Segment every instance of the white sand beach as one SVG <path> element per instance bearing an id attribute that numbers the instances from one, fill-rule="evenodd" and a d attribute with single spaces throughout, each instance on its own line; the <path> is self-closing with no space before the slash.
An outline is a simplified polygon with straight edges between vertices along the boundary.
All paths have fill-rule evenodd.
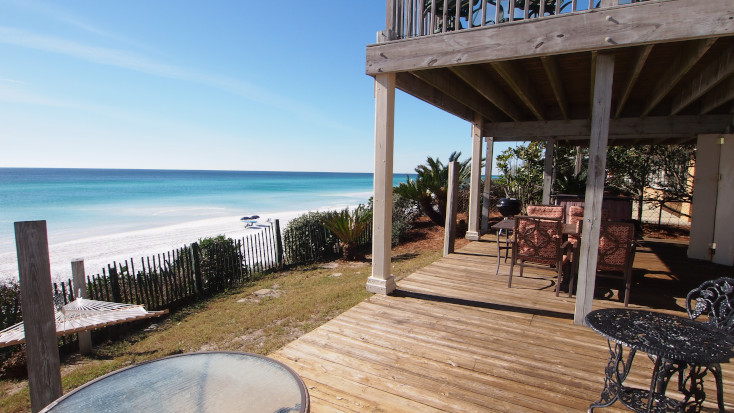
<path id="1" fill-rule="evenodd" d="M 115 261 L 120 262 L 126 259 L 138 260 L 143 257 L 166 252 L 196 241 L 201 238 L 222 235 L 233 238 L 239 238 L 257 231 L 252 229 L 246 229 L 239 216 L 232 216 L 206 219 L 166 226 L 82 239 L 49 245 L 52 281 L 68 280 L 71 276 L 71 261 L 80 258 L 84 259 L 86 274 L 100 274 L 103 267 Z M 18 279 L 18 272 L 16 252 L 0 253 L 0 282 Z M 304 211 L 287 211 L 260 216 L 262 220 L 270 219 L 279 221 L 282 230 L 288 222 L 306 212 Z"/>

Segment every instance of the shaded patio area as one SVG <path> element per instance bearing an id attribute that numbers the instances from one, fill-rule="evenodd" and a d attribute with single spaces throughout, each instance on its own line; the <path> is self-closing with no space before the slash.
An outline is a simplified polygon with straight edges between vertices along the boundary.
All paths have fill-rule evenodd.
<path id="1" fill-rule="evenodd" d="M 513 288 L 507 289 L 509 262 L 501 264 L 499 274 L 495 276 L 496 248 L 494 235 L 485 235 L 481 239 L 399 281 L 397 291 L 391 296 L 375 295 L 271 355 L 292 367 L 305 381 L 310 393 L 313 412 L 358 411 L 449 411 L 453 412 L 524 411 L 553 412 L 585 411 L 599 397 L 609 356 L 607 341 L 588 327 L 573 325 L 575 297 L 554 296 L 554 271 L 527 268 L 523 277 L 513 277 Z M 686 243 L 647 239 L 636 253 L 630 308 L 646 308 L 685 316 L 685 294 L 704 280 L 730 274 L 732 268 L 686 259 Z M 597 284 L 594 308 L 622 307 L 618 294 L 622 281 L 600 279 Z M 648 389 L 653 363 L 643 354 L 638 354 L 626 384 Z M 726 409 L 734 409 L 734 367 L 723 364 Z M 707 391 L 706 411 L 715 411 L 715 383 L 709 374 L 704 385 Z M 610 408 L 595 410 L 601 412 L 628 411 L 619 402 Z"/>

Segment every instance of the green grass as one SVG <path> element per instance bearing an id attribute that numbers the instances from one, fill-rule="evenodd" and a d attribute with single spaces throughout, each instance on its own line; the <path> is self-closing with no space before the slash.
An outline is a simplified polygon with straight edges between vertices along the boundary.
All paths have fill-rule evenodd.
<path id="1" fill-rule="evenodd" d="M 190 306 L 164 318 L 151 321 L 158 326 L 153 329 L 136 331 L 117 340 L 105 343 L 95 343 L 94 353 L 89 357 L 73 355 L 62 360 L 62 380 L 64 393 L 111 371 L 148 360 L 185 352 L 224 350 L 268 354 L 342 313 L 371 295 L 364 288 L 371 271 L 371 266 L 345 263 L 329 263 L 302 267 L 287 271 L 271 274 L 262 279 L 218 295 Z M 1 380 L 0 385 L 0 413 L 31 411 L 27 381 Z M 399 279 L 438 259 L 441 253 L 430 251 L 393 257 L 393 274 Z M 280 293 L 276 296 L 256 299 L 254 292 L 262 289 L 271 289 Z"/>

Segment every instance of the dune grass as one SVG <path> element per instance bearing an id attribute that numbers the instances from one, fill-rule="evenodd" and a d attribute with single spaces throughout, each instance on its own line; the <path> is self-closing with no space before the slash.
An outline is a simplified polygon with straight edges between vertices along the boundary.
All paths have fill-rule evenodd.
<path id="1" fill-rule="evenodd" d="M 217 295 L 157 320 L 147 321 L 139 325 L 141 329 L 105 343 L 95 343 L 94 353 L 87 358 L 75 354 L 62 359 L 62 384 L 65 393 L 97 377 L 126 366 L 174 354 L 198 351 L 226 350 L 268 354 L 335 317 L 371 295 L 364 287 L 371 270 L 369 263 L 333 262 L 299 267 L 288 271 L 271 274 L 259 280 Z M 28 385 L 26 380 L 1 380 L 0 385 L 0 412 L 30 412 Z M 393 273 L 399 279 L 436 260 L 441 254 L 437 251 L 421 251 L 394 256 Z"/>

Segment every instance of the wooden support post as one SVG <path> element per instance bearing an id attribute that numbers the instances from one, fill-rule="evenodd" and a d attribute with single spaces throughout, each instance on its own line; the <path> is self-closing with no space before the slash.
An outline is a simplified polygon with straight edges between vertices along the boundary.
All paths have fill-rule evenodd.
<path id="1" fill-rule="evenodd" d="M 203 288 L 203 277 L 201 269 L 201 260 L 200 258 L 201 250 L 197 242 L 191 243 L 192 251 L 192 260 L 195 280 L 195 284 L 196 292 L 200 295 L 204 293 Z"/>
<path id="2" fill-rule="evenodd" d="M 578 285 L 574 319 L 574 323 L 578 325 L 584 325 L 586 315 L 592 310 L 595 282 L 601 219 L 601 212 L 605 177 L 606 155 L 610 117 L 612 89 L 614 69 L 614 54 L 599 54 L 597 59 L 595 83 L 594 101 L 592 112 L 588 175 L 586 190 L 584 215 L 578 272 Z"/>
<path id="3" fill-rule="evenodd" d="M 276 239 L 276 264 L 278 269 L 281 269 L 283 266 L 283 259 L 284 255 L 283 248 L 282 235 L 280 229 L 279 219 L 274 220 L 274 227 Z"/>
<path id="4" fill-rule="evenodd" d="M 458 172 L 459 164 L 457 161 L 453 161 L 448 164 L 449 169 L 446 213 L 443 255 L 446 256 L 454 252 L 456 231 L 457 206 L 458 198 L 458 189 L 459 179 Z"/>
<path id="5" fill-rule="evenodd" d="M 577 177 L 580 173 L 582 168 L 583 160 L 583 155 L 582 148 L 579 146 L 576 147 L 576 152 L 574 170 L 574 176 Z"/>
<path id="6" fill-rule="evenodd" d="M 466 239 L 477 241 L 480 237 L 480 196 L 482 145 L 482 129 L 484 121 L 481 115 L 475 113 L 475 118 L 472 127 L 472 154 L 471 165 L 470 188 L 468 215 L 468 229 L 466 233 Z"/>
<path id="7" fill-rule="evenodd" d="M 21 294 L 21 302 L 25 334 L 28 377 L 32 412 L 38 412 L 62 395 L 59 352 L 57 340 L 47 234 L 46 221 L 14 222 Z"/>
<path id="8" fill-rule="evenodd" d="M 489 216 L 491 205 L 491 201 L 490 197 L 491 193 L 491 182 L 493 158 L 493 149 L 494 141 L 493 137 L 485 137 L 486 146 L 485 169 L 484 176 L 485 174 L 485 179 L 483 191 L 482 206 L 481 229 L 482 234 L 485 234 L 489 232 Z"/>
<path id="9" fill-rule="evenodd" d="M 78 298 L 88 299 L 87 287 L 84 263 L 84 259 L 78 259 L 71 262 L 73 281 L 73 293 Z M 82 331 L 77 333 L 79 345 L 80 354 L 85 355 L 91 354 L 92 350 L 91 331 Z"/>
<path id="10" fill-rule="evenodd" d="M 550 204 L 550 197 L 552 189 L 554 164 L 553 162 L 554 158 L 555 140 L 553 139 L 546 140 L 545 153 L 545 160 L 543 176 L 543 186 L 542 203 L 546 205 Z"/>
<path id="11" fill-rule="evenodd" d="M 395 73 L 378 74 L 375 78 L 375 151 L 374 189 L 372 261 L 372 273 L 367 282 L 366 288 L 370 293 L 389 294 L 396 288 L 395 280 L 391 273 L 392 194 L 393 170 L 394 123 L 395 101 L 395 87 L 396 77 Z"/>

